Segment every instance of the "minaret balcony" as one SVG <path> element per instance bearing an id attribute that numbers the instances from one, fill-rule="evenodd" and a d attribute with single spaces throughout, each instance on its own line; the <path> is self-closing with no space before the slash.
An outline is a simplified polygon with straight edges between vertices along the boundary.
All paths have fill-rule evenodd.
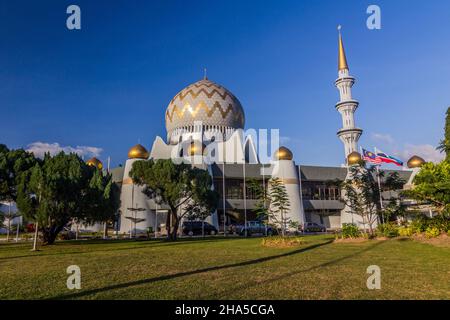
<path id="1" fill-rule="evenodd" d="M 359 128 L 341 128 L 337 133 L 338 136 L 355 134 L 359 136 L 358 137 L 362 135 L 363 130 Z"/>
<path id="2" fill-rule="evenodd" d="M 339 108 L 344 106 L 349 105 L 355 109 L 356 110 L 359 105 L 359 102 L 356 100 L 350 99 L 352 100 L 345 100 L 337 102 L 335 106 L 336 109 L 339 110 Z"/>
<path id="3" fill-rule="evenodd" d="M 351 84 L 349 85 L 353 86 L 353 85 L 356 81 L 354 77 L 350 76 L 345 76 L 347 77 L 341 77 L 336 79 L 335 81 L 335 85 L 337 86 L 341 84 L 346 82 L 350 82 Z"/>

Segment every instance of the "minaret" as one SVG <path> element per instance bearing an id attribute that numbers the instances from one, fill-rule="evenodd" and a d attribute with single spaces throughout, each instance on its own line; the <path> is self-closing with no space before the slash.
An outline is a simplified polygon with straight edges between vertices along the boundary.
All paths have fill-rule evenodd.
<path id="1" fill-rule="evenodd" d="M 339 34 L 338 74 L 338 79 L 334 82 L 339 91 L 340 96 L 340 100 L 335 107 L 342 117 L 343 126 L 337 133 L 337 135 L 344 144 L 345 152 L 345 160 L 349 154 L 358 150 L 357 143 L 363 131 L 355 126 L 354 113 L 360 103 L 352 98 L 351 89 L 355 82 L 355 78 L 349 75 L 349 69 L 345 53 L 341 32 L 340 33 L 341 26 L 338 26 Z"/>

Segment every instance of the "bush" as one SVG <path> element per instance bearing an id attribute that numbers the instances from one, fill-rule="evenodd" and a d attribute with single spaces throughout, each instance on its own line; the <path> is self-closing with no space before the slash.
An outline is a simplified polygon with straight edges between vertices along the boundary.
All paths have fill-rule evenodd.
<path id="1" fill-rule="evenodd" d="M 377 227 L 377 235 L 380 236 L 389 237 L 387 238 L 397 237 L 399 234 L 399 229 L 397 225 L 393 223 L 387 223 L 383 224 L 379 224 Z"/>
<path id="2" fill-rule="evenodd" d="M 344 223 L 342 227 L 342 238 L 356 238 L 360 236 L 360 231 L 356 225 L 351 223 Z"/>
<path id="3" fill-rule="evenodd" d="M 400 227 L 399 226 L 398 231 L 399 236 L 408 237 L 412 236 L 413 232 L 413 229 L 410 227 Z"/>
<path id="4" fill-rule="evenodd" d="M 446 232 L 450 230 L 450 218 L 443 215 L 438 215 L 429 220 L 429 224 L 428 225 L 429 227 L 433 227 L 438 229 L 442 232 Z"/>
<path id="5" fill-rule="evenodd" d="M 304 243 L 304 242 L 303 238 L 299 237 L 291 237 L 271 236 L 273 237 L 269 237 L 263 238 L 261 245 L 268 247 L 275 247 L 279 248 L 292 247 L 300 245 Z"/>
<path id="6" fill-rule="evenodd" d="M 434 227 L 428 227 L 425 232 L 426 237 L 429 238 L 434 238 L 440 235 L 440 230 L 438 228 Z"/>
<path id="7" fill-rule="evenodd" d="M 413 220 L 410 226 L 412 229 L 413 233 L 420 233 L 425 232 L 425 231 L 429 226 L 430 221 L 431 219 L 424 215 L 419 215 Z"/>

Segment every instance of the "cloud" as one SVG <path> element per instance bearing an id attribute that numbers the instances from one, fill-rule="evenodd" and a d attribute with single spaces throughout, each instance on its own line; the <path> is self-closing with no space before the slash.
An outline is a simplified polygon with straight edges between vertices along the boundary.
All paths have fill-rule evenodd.
<path id="1" fill-rule="evenodd" d="M 89 146 L 78 146 L 74 147 L 70 146 L 62 146 L 58 143 L 47 143 L 38 141 L 32 143 L 27 146 L 27 151 L 33 152 L 36 157 L 43 158 L 45 153 L 48 152 L 52 155 L 54 155 L 62 151 L 66 153 L 75 153 L 82 157 L 99 157 L 103 149 L 101 148 Z"/>
<path id="2" fill-rule="evenodd" d="M 423 144 L 419 145 L 408 143 L 401 146 L 390 134 L 376 133 L 372 133 L 371 138 L 372 140 L 380 143 L 383 151 L 390 152 L 395 156 L 406 161 L 413 155 L 417 155 L 421 157 L 425 160 L 429 162 L 439 162 L 443 160 L 444 156 L 440 151 L 436 150 L 436 147 L 430 144 Z"/>
<path id="3" fill-rule="evenodd" d="M 391 135 L 387 134 L 377 133 L 372 133 L 371 136 L 372 140 L 389 144 L 393 144 L 394 142 L 394 140 Z"/>
<path id="4" fill-rule="evenodd" d="M 444 154 L 437 150 L 436 151 L 436 147 L 429 144 L 417 145 L 410 144 L 406 144 L 403 149 L 404 150 L 398 151 L 394 151 L 394 155 L 395 155 L 407 161 L 411 156 L 416 155 L 422 157 L 425 161 L 432 162 L 439 162 L 443 160 Z"/>

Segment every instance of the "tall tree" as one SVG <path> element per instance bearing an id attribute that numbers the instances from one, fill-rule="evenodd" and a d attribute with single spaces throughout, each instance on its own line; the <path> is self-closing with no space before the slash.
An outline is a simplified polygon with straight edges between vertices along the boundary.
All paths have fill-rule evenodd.
<path id="1" fill-rule="evenodd" d="M 446 158 L 441 162 L 436 164 L 431 162 L 423 164 L 418 174 L 414 177 L 413 184 L 413 188 L 404 192 L 405 196 L 415 199 L 421 204 L 426 203 L 432 205 L 438 213 L 450 216 L 450 107 L 448 107 L 446 115 L 446 120 L 444 138 L 440 143 L 438 149 L 446 153 Z"/>
<path id="2" fill-rule="evenodd" d="M 36 222 L 39 226 L 39 230 L 42 231 L 44 244 L 53 244 L 59 232 L 73 220 L 80 220 L 89 222 L 104 221 L 114 216 L 118 207 L 118 203 L 110 175 L 105 176 L 95 167 L 86 165 L 82 159 L 76 154 L 66 154 L 62 152 L 53 157 L 48 154 L 44 155 L 44 159 L 23 175 L 18 187 L 17 203 L 20 210 L 26 217 Z"/>
<path id="3" fill-rule="evenodd" d="M 138 161 L 134 163 L 130 172 L 130 176 L 136 184 L 145 186 L 143 193 L 156 200 L 158 204 L 166 204 L 170 209 L 166 219 L 166 227 L 168 239 L 172 240 L 176 240 L 180 221 L 185 217 L 193 217 L 197 216 L 204 217 L 211 214 L 216 208 L 217 204 L 218 195 L 216 191 L 212 190 L 212 179 L 207 171 L 197 168 L 192 167 L 187 164 L 175 164 L 170 160 L 150 160 L 144 161 Z"/>
<path id="4" fill-rule="evenodd" d="M 256 201 L 254 210 L 253 210 L 258 218 L 263 221 L 268 221 L 270 202 L 269 194 L 267 190 L 259 180 L 253 179 L 249 179 L 248 186 L 253 191 Z"/>
<path id="5" fill-rule="evenodd" d="M 4 145 L 0 143 L 0 201 L 11 202 L 16 202 L 18 192 L 17 187 L 24 173 L 35 165 L 39 160 L 35 158 L 33 154 L 22 149 L 10 150 Z"/>
<path id="6" fill-rule="evenodd" d="M 439 143 L 438 150 L 447 154 L 445 160 L 449 162 L 450 162 L 450 107 L 447 109 L 446 116 L 444 139 Z"/>
<path id="7" fill-rule="evenodd" d="M 370 166 L 366 168 L 362 165 L 349 167 L 349 178 L 345 181 L 341 182 L 341 187 L 344 192 L 343 196 L 341 200 L 355 213 L 361 217 L 364 227 L 368 226 L 370 234 L 374 235 L 374 223 L 380 220 L 383 210 L 380 202 L 382 191 L 392 191 L 401 189 L 405 181 L 399 177 L 398 173 L 395 172 L 391 173 L 384 179 L 384 174 L 382 171 L 377 171 L 375 166 Z M 384 180 L 384 186 L 380 190 L 377 179 L 379 178 Z M 389 199 L 393 205 L 394 195 Z M 388 210 L 392 210 L 391 206 Z"/>
<path id="8" fill-rule="evenodd" d="M 269 197 L 270 201 L 269 220 L 277 225 L 281 228 L 283 238 L 286 234 L 287 226 L 292 222 L 290 218 L 286 214 L 290 207 L 289 197 L 287 193 L 286 188 L 281 179 L 277 178 L 271 178 L 269 181 Z"/>
<path id="9" fill-rule="evenodd" d="M 9 207 L 7 211 L 3 213 L 4 217 L 7 221 L 6 225 L 7 231 L 7 239 L 8 241 L 11 228 L 11 223 L 13 219 L 19 216 L 16 212 L 11 211 L 11 204 L 17 200 L 17 195 L 18 193 L 17 186 L 22 178 L 23 174 L 32 167 L 38 160 L 34 158 L 33 154 L 22 149 L 10 150 L 4 144 L 0 144 L 0 201 L 7 202 Z"/>
<path id="10" fill-rule="evenodd" d="M 415 176 L 413 181 L 414 185 L 412 189 L 404 192 L 405 196 L 418 200 L 420 204 L 427 203 L 432 205 L 438 213 L 450 216 L 450 161 L 445 160 L 440 163 L 436 164 L 430 162 L 423 165 L 417 175 Z"/>
<path id="11" fill-rule="evenodd" d="M 249 183 L 249 187 L 254 193 L 257 200 L 256 202 L 255 209 L 256 215 L 260 218 L 274 225 L 280 230 L 283 238 L 286 234 L 287 227 L 293 224 L 289 216 L 286 215 L 290 207 L 290 203 L 286 188 L 280 178 L 271 178 L 268 182 L 268 186 L 267 191 L 259 181 L 252 179 Z"/>

